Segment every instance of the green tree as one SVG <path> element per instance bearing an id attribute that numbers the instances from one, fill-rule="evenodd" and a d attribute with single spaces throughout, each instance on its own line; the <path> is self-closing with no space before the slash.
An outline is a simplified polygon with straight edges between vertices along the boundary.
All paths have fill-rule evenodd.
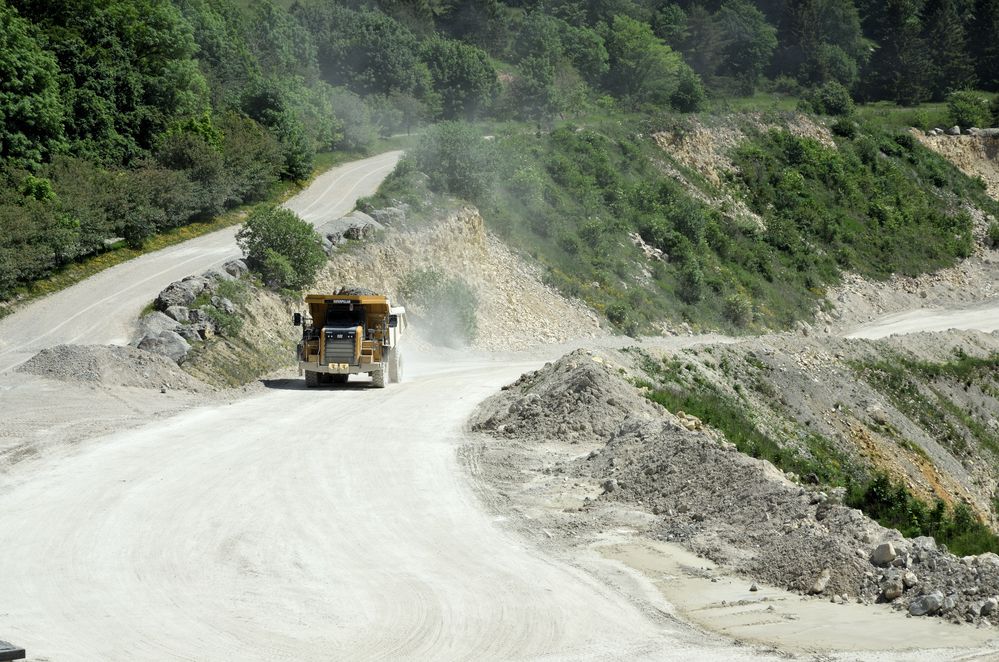
<path id="1" fill-rule="evenodd" d="M 11 4 L 24 16 L 30 16 L 43 33 L 59 64 L 62 97 L 66 110 L 65 125 L 72 152 L 110 164 L 127 164 L 145 156 L 159 135 L 176 118 L 202 114 L 208 107 L 208 88 L 194 58 L 196 47 L 190 26 L 175 6 L 156 0 L 96 0 L 92 3 L 73 0 L 13 0 Z"/>
<path id="2" fill-rule="evenodd" d="M 309 0 L 293 7 L 293 11 L 301 24 L 308 27 L 319 46 L 318 58 L 322 76 L 333 86 L 345 86 L 360 94 L 381 94 L 404 93 L 423 98 L 432 88 L 430 74 L 426 66 L 418 57 L 419 45 L 416 37 L 409 29 L 380 11 L 369 9 L 354 10 L 318 0 Z"/>
<path id="3" fill-rule="evenodd" d="M 992 91 L 999 91 L 999 41 L 996 37 L 999 33 L 999 0 L 976 0 L 974 8 L 974 19 L 970 25 L 970 34 L 969 47 L 976 65 L 979 83 L 984 89 Z"/>
<path id="4" fill-rule="evenodd" d="M 428 176 L 432 188 L 475 202 L 482 201 L 491 189 L 494 169 L 491 146 L 470 125 L 458 122 L 444 122 L 426 130 L 413 154 L 416 167 Z"/>
<path id="5" fill-rule="evenodd" d="M 759 10 L 746 0 L 726 0 L 719 9 L 716 16 L 724 58 L 722 64 L 726 73 L 736 78 L 739 82 L 739 88 L 746 93 L 753 93 L 760 77 L 770 62 L 773 52 L 777 46 L 776 29 L 767 22 L 765 17 Z"/>
<path id="6" fill-rule="evenodd" d="M 971 88 L 975 82 L 975 68 L 967 47 L 965 31 L 955 0 L 929 0 L 924 11 L 925 39 L 930 51 L 932 82 L 931 93 L 933 99 L 941 100 L 951 91 Z"/>
<path id="7" fill-rule="evenodd" d="M 605 41 L 609 56 L 609 70 L 604 85 L 617 95 L 634 103 L 666 103 L 677 87 L 680 72 L 685 66 L 681 58 L 653 34 L 650 26 L 625 16 L 615 16 L 605 36 Z"/>
<path id="8" fill-rule="evenodd" d="M 10 7 L 0 2 L 0 157 L 8 166 L 34 168 L 64 146 L 62 103 L 57 80 L 58 66 L 54 57 L 39 45 L 36 30 Z"/>
<path id="9" fill-rule="evenodd" d="M 314 281 L 319 268 L 325 263 L 327 258 L 320 239 L 314 228 L 290 210 L 273 205 L 262 205 L 253 211 L 235 237 L 245 255 L 249 266 L 260 273 L 269 285 L 297 290 L 305 287 Z"/>
<path id="10" fill-rule="evenodd" d="M 478 116 L 491 102 L 498 90 L 497 75 L 485 52 L 474 46 L 436 35 L 422 43 L 419 53 L 422 60 L 428 66 L 434 89 L 441 98 L 442 115 L 445 119 L 470 118 Z"/>
<path id="11" fill-rule="evenodd" d="M 987 126 L 990 122 L 991 118 L 988 98 L 981 94 L 970 91 L 959 91 L 951 94 L 947 97 L 948 115 L 950 122 L 963 128 Z"/>
<path id="12" fill-rule="evenodd" d="M 869 34 L 877 44 L 877 48 L 866 69 L 861 88 L 868 98 L 887 98 L 904 105 L 915 105 L 928 98 L 931 69 L 927 46 L 922 35 L 922 24 L 920 14 L 923 0 L 889 0 L 879 4 L 867 16 Z"/>

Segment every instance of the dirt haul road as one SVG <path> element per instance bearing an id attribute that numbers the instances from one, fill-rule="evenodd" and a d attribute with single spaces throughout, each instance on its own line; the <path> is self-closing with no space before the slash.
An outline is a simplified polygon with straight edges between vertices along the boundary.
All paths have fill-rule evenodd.
<path id="1" fill-rule="evenodd" d="M 550 560 L 486 515 L 457 463 L 463 423 L 476 403 L 535 364 L 492 361 L 427 372 L 383 391 L 360 382 L 341 389 L 304 390 L 300 379 L 275 382 L 268 392 L 228 406 L 193 410 L 140 430 L 114 435 L 17 472 L 13 483 L 0 489 L 0 578 L 0 632 L 43 660 L 100 660 L 555 659 L 759 659 L 751 649 L 720 643 L 664 617 L 652 618 L 581 570 Z"/>
<path id="2" fill-rule="evenodd" d="M 924 332 L 937 332 L 953 329 L 979 331 L 989 333 L 999 330 L 999 302 L 992 301 L 972 308 L 957 310 L 920 309 L 889 315 L 849 332 L 846 337 L 851 338 L 877 339 L 897 334 L 901 335 Z"/>
<path id="3" fill-rule="evenodd" d="M 240 254 L 234 239 L 238 227 L 232 227 L 135 259 L 104 271 L 78 284 L 32 304 L 0 321 L 0 373 L 15 367 L 43 348 L 65 343 L 104 344 L 124 344 L 129 341 L 133 323 L 142 309 L 170 282 L 204 271 Z M 285 204 L 314 225 L 342 215 L 351 210 L 359 197 L 372 194 L 399 159 L 401 152 L 394 151 L 334 168 L 320 176 L 306 189 Z"/>

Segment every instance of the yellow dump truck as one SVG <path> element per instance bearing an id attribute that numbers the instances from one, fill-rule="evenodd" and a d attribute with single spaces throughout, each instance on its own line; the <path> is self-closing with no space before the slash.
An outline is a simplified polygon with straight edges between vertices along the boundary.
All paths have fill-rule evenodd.
<path id="1" fill-rule="evenodd" d="M 392 307 L 387 296 L 354 294 L 310 294 L 305 297 L 308 313 L 294 313 L 293 324 L 303 327 L 302 340 L 298 347 L 299 374 L 304 374 L 307 387 L 313 387 L 326 383 L 345 384 L 351 374 L 369 373 L 374 387 L 383 388 L 387 382 L 399 382 L 402 378 L 402 356 L 397 343 L 406 325 L 405 311 L 404 307 Z"/>

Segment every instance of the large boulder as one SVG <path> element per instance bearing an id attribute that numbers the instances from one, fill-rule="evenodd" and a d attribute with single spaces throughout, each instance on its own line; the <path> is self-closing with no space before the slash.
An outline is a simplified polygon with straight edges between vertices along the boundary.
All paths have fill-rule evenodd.
<path id="1" fill-rule="evenodd" d="M 324 248 L 329 252 L 349 240 L 363 240 L 369 238 L 377 231 L 384 227 L 370 216 L 360 211 L 355 211 L 345 216 L 329 221 L 316 228 L 322 239 Z"/>
<path id="2" fill-rule="evenodd" d="M 189 320 L 189 309 L 184 306 L 171 306 L 164 311 L 163 314 L 182 324 L 186 324 Z"/>
<path id="3" fill-rule="evenodd" d="M 138 344 L 138 348 L 147 351 L 165 356 L 180 364 L 185 360 L 190 349 L 189 343 L 180 335 L 176 332 L 167 330 L 154 335 L 150 334 L 142 338 Z"/>
<path id="4" fill-rule="evenodd" d="M 154 311 L 140 318 L 138 325 L 137 337 L 141 338 L 147 335 L 155 335 L 165 330 L 176 331 L 180 326 L 180 322 L 163 312 L 158 311 Z"/>
<path id="5" fill-rule="evenodd" d="M 912 601 L 909 606 L 909 613 L 914 616 L 918 616 L 931 615 L 937 612 L 942 606 L 944 602 L 944 595 L 939 591 L 935 591 L 929 594 L 919 597 Z"/>
<path id="6" fill-rule="evenodd" d="M 172 306 L 180 306 L 189 307 L 204 290 L 209 287 L 208 279 L 198 276 L 193 276 L 180 281 L 173 282 L 160 292 L 154 304 L 157 310 L 164 311 Z"/>
<path id="7" fill-rule="evenodd" d="M 240 278 L 248 273 L 249 269 L 245 262 L 240 259 L 235 259 L 225 262 L 221 269 L 235 278 Z"/>

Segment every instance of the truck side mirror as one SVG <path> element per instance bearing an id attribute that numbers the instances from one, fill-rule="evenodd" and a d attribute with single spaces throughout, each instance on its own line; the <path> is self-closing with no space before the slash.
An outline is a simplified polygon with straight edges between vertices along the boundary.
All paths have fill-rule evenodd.
<path id="1" fill-rule="evenodd" d="M 398 315 L 390 315 L 388 321 L 388 328 L 396 328 L 398 325 Z"/>
<path id="2" fill-rule="evenodd" d="M 297 327 L 302 325 L 302 314 L 297 312 L 293 314 L 293 325 Z"/>

